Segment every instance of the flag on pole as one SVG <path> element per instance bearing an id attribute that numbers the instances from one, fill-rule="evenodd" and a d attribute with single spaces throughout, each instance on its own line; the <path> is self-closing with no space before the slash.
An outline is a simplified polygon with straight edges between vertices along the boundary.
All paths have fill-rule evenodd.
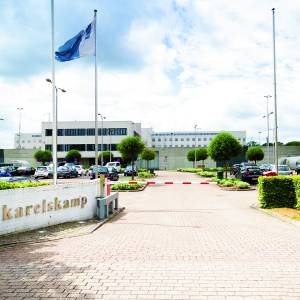
<path id="1" fill-rule="evenodd" d="M 55 52 L 55 60 L 62 62 L 73 60 L 84 56 L 95 55 L 95 20 L 93 20 L 86 28 L 85 30 L 81 30 L 78 34 L 69 40 L 65 42 L 66 43 L 57 49 L 59 50 Z"/>

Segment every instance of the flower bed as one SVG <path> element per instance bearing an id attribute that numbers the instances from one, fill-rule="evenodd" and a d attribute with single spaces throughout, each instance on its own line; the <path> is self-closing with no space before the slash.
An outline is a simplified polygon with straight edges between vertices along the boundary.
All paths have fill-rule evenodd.
<path id="1" fill-rule="evenodd" d="M 146 185 L 140 184 L 129 184 L 126 183 L 122 184 L 115 184 L 111 186 L 111 189 L 115 191 L 129 191 L 140 190 Z"/>
<path id="2" fill-rule="evenodd" d="M 227 190 L 250 190 L 251 188 L 250 184 L 246 182 L 244 182 L 238 179 L 233 178 L 225 179 L 217 179 L 215 176 L 213 179 L 212 177 L 212 181 L 217 182 L 218 185 L 223 188 Z"/>

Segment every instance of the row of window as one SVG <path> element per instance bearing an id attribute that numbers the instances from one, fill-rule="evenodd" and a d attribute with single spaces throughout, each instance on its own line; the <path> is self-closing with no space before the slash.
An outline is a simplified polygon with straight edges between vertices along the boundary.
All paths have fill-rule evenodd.
<path id="1" fill-rule="evenodd" d="M 42 140 L 36 141 L 38 140 L 27 140 L 27 143 L 38 143 L 36 142 L 41 143 L 42 143 Z M 26 141 L 24 140 L 22 140 L 22 143 L 26 143 Z"/>
<path id="2" fill-rule="evenodd" d="M 211 135 L 216 135 L 219 133 L 215 132 L 210 132 L 212 133 L 206 132 L 189 132 L 185 133 L 155 133 L 151 135 L 156 136 L 187 136 L 204 135 L 208 136 Z"/>
<path id="3" fill-rule="evenodd" d="M 58 129 L 57 131 L 57 135 L 60 136 L 95 136 L 95 128 L 79 128 L 77 129 Z M 100 127 L 98 130 L 98 135 L 102 135 L 106 136 L 108 135 L 117 136 L 126 136 L 127 134 L 127 128 L 103 128 L 103 134 L 102 134 L 102 130 Z M 52 129 L 45 129 L 45 136 L 52 136 Z"/>
<path id="4" fill-rule="evenodd" d="M 60 152 L 67 152 L 74 149 L 74 150 L 83 151 L 95 151 L 95 144 L 58 144 L 57 147 L 57 151 Z M 112 151 L 117 151 L 117 144 L 103 144 L 103 151 L 111 150 Z M 52 145 L 50 144 L 46 144 L 45 147 L 46 150 L 48 150 L 52 151 Z M 101 151 L 101 144 L 98 144 L 98 151 Z"/>
<path id="5" fill-rule="evenodd" d="M 161 138 L 157 138 L 157 140 L 154 139 L 156 138 L 152 138 L 152 142 L 156 142 L 155 141 L 160 142 L 163 140 Z M 181 138 L 180 141 L 186 141 L 190 141 L 190 138 L 185 138 L 187 139 Z M 165 141 L 168 141 L 166 140 L 173 141 L 173 139 L 172 138 L 166 139 L 168 138 L 164 138 L 163 141 L 167 142 Z M 178 138 L 174 138 L 175 143 L 176 142 L 178 142 L 179 140 Z M 207 138 L 203 138 L 203 141 L 207 141 L 208 140 Z M 198 141 L 202 141 L 202 138 L 198 138 Z M 192 138 L 191 141 L 195 141 L 195 138 Z M 212 140 L 212 138 L 209 138 L 209 140 Z"/>
<path id="6" fill-rule="evenodd" d="M 162 146 L 158 145 L 152 145 L 152 148 L 181 148 L 188 147 L 186 148 L 195 147 L 195 144 L 191 144 L 193 145 L 160 145 Z M 208 146 L 206 145 L 197 145 L 197 147 L 202 147 L 206 148 Z"/>

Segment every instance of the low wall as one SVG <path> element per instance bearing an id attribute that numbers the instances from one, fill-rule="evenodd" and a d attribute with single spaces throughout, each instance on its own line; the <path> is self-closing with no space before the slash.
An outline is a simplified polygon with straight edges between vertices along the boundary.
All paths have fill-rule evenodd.
<path id="1" fill-rule="evenodd" d="M 60 184 L 56 186 L 45 186 L 30 188 L 7 190 L 0 190 L 0 235 L 16 232 L 26 231 L 66 222 L 90 219 L 96 215 L 96 202 L 95 197 L 100 195 L 100 189 L 99 180 L 73 184 Z"/>

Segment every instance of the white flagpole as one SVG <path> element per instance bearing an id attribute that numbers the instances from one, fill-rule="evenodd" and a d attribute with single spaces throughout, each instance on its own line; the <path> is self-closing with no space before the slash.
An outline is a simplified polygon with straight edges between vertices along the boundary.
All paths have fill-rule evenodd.
<path id="1" fill-rule="evenodd" d="M 54 54 L 55 56 L 54 27 L 54 0 L 51 0 L 51 19 L 52 51 L 52 56 L 51 54 L 52 62 L 52 96 L 53 108 L 52 106 L 53 112 L 52 134 L 52 146 L 53 166 L 53 184 L 56 185 L 57 183 L 57 102 L 56 95 L 55 74 L 55 59 Z"/>
<path id="2" fill-rule="evenodd" d="M 98 85 L 97 81 L 98 77 L 97 70 L 97 43 L 96 45 L 97 39 L 96 40 L 97 33 L 97 29 L 96 31 L 97 25 L 97 10 L 94 10 L 94 28 L 95 52 L 95 179 L 99 178 L 98 177 Z"/>
<path id="3" fill-rule="evenodd" d="M 275 164 L 277 175 L 278 173 L 278 133 L 277 114 L 277 98 L 276 79 L 276 54 L 275 49 L 276 51 L 275 38 L 275 8 L 272 9 L 273 30 L 273 58 L 274 78 L 274 113 L 275 129 L 274 127 L 275 133 L 274 135 L 275 139 L 275 145 L 274 149 L 275 159 Z"/>

